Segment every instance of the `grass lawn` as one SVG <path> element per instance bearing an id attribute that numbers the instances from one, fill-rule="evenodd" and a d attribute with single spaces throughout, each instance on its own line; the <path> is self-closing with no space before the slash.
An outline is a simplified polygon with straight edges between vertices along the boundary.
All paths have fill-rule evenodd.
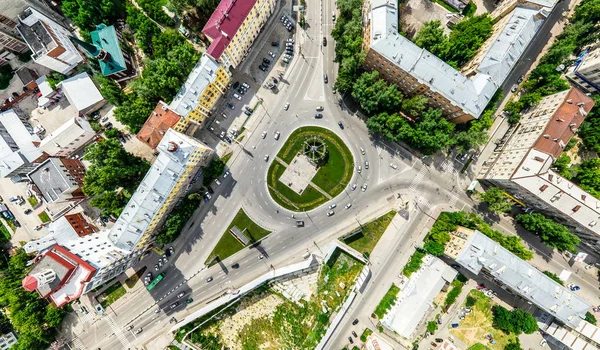
<path id="1" fill-rule="evenodd" d="M 126 290 L 121 283 L 117 282 L 108 288 L 97 297 L 98 298 L 104 299 L 99 302 L 105 308 L 106 308 L 120 298 L 126 294 Z"/>
<path id="2" fill-rule="evenodd" d="M 303 150 L 305 138 L 312 136 L 319 135 L 324 142 L 328 151 L 328 162 L 320 168 L 312 180 L 314 184 L 333 197 L 341 193 L 348 184 L 352 176 L 354 163 L 352 154 L 344 143 L 335 133 L 323 128 L 310 126 L 300 128 L 294 131 L 286 141 L 277 156 L 285 162 L 289 164 L 297 154 Z M 269 169 L 267 177 L 270 193 L 279 204 L 290 210 L 308 210 L 316 208 L 327 200 L 324 196 L 313 188 L 308 187 L 303 194 L 299 195 L 277 180 L 285 170 L 285 166 L 274 161 Z"/>
<path id="3" fill-rule="evenodd" d="M 468 348 L 467 350 L 488 350 L 489 348 L 480 343 L 477 343 Z"/>
<path id="4" fill-rule="evenodd" d="M 493 317 L 491 309 L 494 304 L 492 300 L 479 291 L 475 290 L 471 290 L 467 296 L 474 298 L 475 304 L 471 307 L 473 311 L 467 315 L 463 320 L 459 322 L 459 327 L 451 330 L 449 332 L 469 346 L 472 345 L 474 346 L 468 349 L 486 349 L 499 350 L 504 349 L 510 340 L 514 340 L 515 336 L 511 334 L 506 334 L 502 331 L 492 327 Z M 483 337 L 491 333 L 497 344 L 492 344 Z"/>
<path id="5" fill-rule="evenodd" d="M 39 203 L 36 197 L 35 196 L 31 196 L 27 199 L 29 203 L 32 207 L 34 207 Z"/>
<path id="6" fill-rule="evenodd" d="M 303 211 L 315 208 L 326 202 L 327 198 L 321 193 L 309 185 L 301 195 L 298 194 L 278 180 L 285 170 L 285 166 L 276 161 L 273 161 L 269 169 L 268 176 L 268 187 L 271 197 L 280 205 L 287 209 L 295 211 Z"/>
<path id="7" fill-rule="evenodd" d="M 251 220 L 242 209 L 240 209 L 209 256 L 205 263 L 207 264 L 216 256 L 223 260 L 244 248 L 244 246 L 235 239 L 229 232 L 232 227 L 235 226 L 246 235 L 251 243 L 259 240 L 267 236 L 271 231 L 262 228 Z"/>
<path id="8" fill-rule="evenodd" d="M 1 239 L 0 237 L 0 242 L 6 241 L 10 241 L 11 237 L 11 235 L 7 228 L 6 227 L 1 221 L 0 223 L 0 233 Z"/>
<path id="9" fill-rule="evenodd" d="M 451 6 L 442 0 L 432 0 L 437 3 L 452 13 L 459 13 L 460 11 Z"/>
<path id="10" fill-rule="evenodd" d="M 48 214 L 44 211 L 39 214 L 38 215 L 40 219 L 43 223 L 50 222 L 51 220 Z"/>
<path id="11" fill-rule="evenodd" d="M 226 154 L 220 159 L 224 162 L 223 163 L 227 164 L 227 163 L 232 156 L 232 154 L 234 153 L 230 152 Z"/>
<path id="12" fill-rule="evenodd" d="M 16 229 L 16 227 L 13 221 L 14 220 L 5 220 L 6 225 L 12 229 L 14 232 Z"/>
<path id="13" fill-rule="evenodd" d="M 391 222 L 396 213 L 396 212 L 392 210 L 378 218 L 371 221 L 363 225 L 360 233 L 354 235 L 345 240 L 344 243 L 362 253 L 368 253 L 370 254 L 385 231 Z"/>
<path id="14" fill-rule="evenodd" d="M 382 319 L 386 313 L 395 303 L 396 298 L 400 290 L 395 284 L 392 284 L 388 291 L 381 300 L 375 309 L 374 314 L 380 319 Z"/>

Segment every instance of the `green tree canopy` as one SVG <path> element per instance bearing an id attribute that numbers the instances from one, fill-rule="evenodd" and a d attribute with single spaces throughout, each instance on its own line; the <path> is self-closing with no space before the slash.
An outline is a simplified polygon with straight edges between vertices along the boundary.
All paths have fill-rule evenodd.
<path id="1" fill-rule="evenodd" d="M 111 104 L 115 106 L 120 106 L 126 98 L 125 95 L 119 85 L 113 80 L 106 77 L 99 73 L 95 73 L 93 77 L 94 82 L 98 85 L 99 90 L 102 96 Z"/>
<path id="2" fill-rule="evenodd" d="M 491 187 L 486 192 L 476 195 L 480 200 L 488 204 L 489 210 L 495 213 L 501 213 L 509 211 L 512 207 L 512 203 L 506 196 L 503 190 L 497 187 Z"/>
<path id="3" fill-rule="evenodd" d="M 363 110 L 369 115 L 382 111 L 392 111 L 396 109 L 400 106 L 402 99 L 402 95 L 395 84 L 389 84 L 379 77 L 377 70 L 369 73 L 365 72 L 356 80 L 352 91 L 352 95 L 356 101 L 360 104 Z"/>
<path id="4" fill-rule="evenodd" d="M 522 214 L 517 216 L 517 221 L 527 230 L 538 235 L 545 244 L 560 251 L 575 251 L 577 246 L 580 242 L 580 239 L 569 231 L 568 228 L 547 218 L 544 215 L 537 213 L 531 214 Z"/>
<path id="5" fill-rule="evenodd" d="M 416 35 L 414 40 L 415 44 L 424 49 L 429 51 L 437 56 L 443 55 L 443 53 L 447 50 L 448 40 L 441 25 L 441 20 L 434 20 L 432 21 L 425 22 Z"/>
<path id="6" fill-rule="evenodd" d="M 432 240 L 428 241 L 424 244 L 424 249 L 430 254 L 434 256 L 440 256 L 444 254 L 444 245 Z"/>
<path id="7" fill-rule="evenodd" d="M 412 117 L 418 119 L 422 113 L 426 110 L 429 99 L 425 96 L 421 95 L 416 95 L 412 97 L 403 100 L 401 106 L 402 111 Z"/>
<path id="8" fill-rule="evenodd" d="M 154 108 L 153 104 L 142 98 L 131 94 L 123 103 L 123 104 L 114 110 L 114 117 L 120 122 L 126 125 L 130 132 L 137 133 L 141 128 Z"/>
<path id="9" fill-rule="evenodd" d="M 493 323 L 494 327 L 508 333 L 513 333 L 517 335 L 522 333 L 531 334 L 538 330 L 537 322 L 535 318 L 529 313 L 519 309 L 514 309 L 510 311 L 500 305 L 496 305 L 492 308 L 493 318 Z"/>

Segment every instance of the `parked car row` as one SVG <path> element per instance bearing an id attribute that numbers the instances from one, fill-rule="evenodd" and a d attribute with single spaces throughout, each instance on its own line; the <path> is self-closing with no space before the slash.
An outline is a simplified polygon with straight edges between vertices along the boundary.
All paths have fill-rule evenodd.
<path id="1" fill-rule="evenodd" d="M 283 62 L 288 63 L 290 62 L 293 56 L 294 52 L 294 39 L 291 38 L 287 40 L 285 44 L 286 45 L 285 52 L 285 53 L 282 59 Z"/>
<path id="2" fill-rule="evenodd" d="M 280 20 L 281 22 L 288 31 L 288 32 L 292 32 L 294 26 L 292 22 L 286 15 L 282 15 L 281 19 Z"/>

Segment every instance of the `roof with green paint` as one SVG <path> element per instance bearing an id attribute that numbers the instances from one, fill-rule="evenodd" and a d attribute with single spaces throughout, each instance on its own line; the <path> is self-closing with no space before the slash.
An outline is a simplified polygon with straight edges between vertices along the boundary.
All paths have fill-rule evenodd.
<path id="1" fill-rule="evenodd" d="M 122 71 L 126 69 L 126 65 L 119 43 L 116 31 L 113 25 L 108 26 L 101 24 L 96 26 L 96 30 L 90 33 L 91 38 L 94 45 L 103 49 L 110 54 L 110 61 L 108 62 L 99 61 L 100 67 L 103 75 L 106 76 Z"/>

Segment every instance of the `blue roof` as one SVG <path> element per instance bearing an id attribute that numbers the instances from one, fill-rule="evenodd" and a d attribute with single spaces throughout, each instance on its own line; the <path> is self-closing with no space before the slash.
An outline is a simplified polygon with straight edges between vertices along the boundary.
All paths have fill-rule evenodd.
<path id="1" fill-rule="evenodd" d="M 103 75 L 107 76 L 127 69 L 124 57 L 120 48 L 118 37 L 114 26 L 108 26 L 101 24 L 96 26 L 96 30 L 90 33 L 91 38 L 94 45 L 102 49 L 110 54 L 110 60 L 106 62 L 99 60 L 99 64 Z"/>

